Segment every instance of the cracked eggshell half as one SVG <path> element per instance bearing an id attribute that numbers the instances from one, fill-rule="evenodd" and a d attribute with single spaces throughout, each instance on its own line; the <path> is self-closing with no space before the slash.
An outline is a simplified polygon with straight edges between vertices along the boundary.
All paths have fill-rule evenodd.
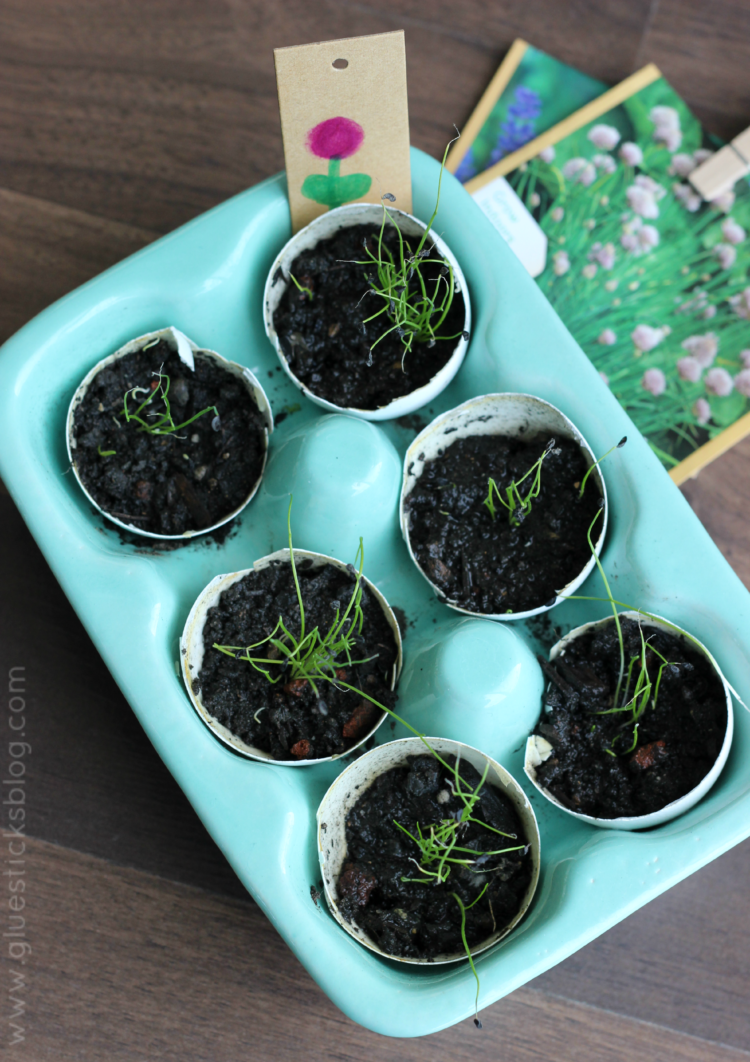
<path id="1" fill-rule="evenodd" d="M 88 500 L 107 520 L 132 533 L 145 537 L 162 540 L 180 540 L 212 532 L 236 517 L 252 499 L 257 491 L 264 473 L 267 459 L 269 434 L 273 431 L 273 417 L 271 407 L 263 388 L 253 373 L 247 368 L 225 358 L 216 352 L 200 347 L 175 327 L 171 326 L 139 336 L 98 362 L 86 375 L 74 394 L 68 410 L 66 426 L 66 439 L 68 455 L 75 477 Z M 196 357 L 212 361 L 228 373 L 240 379 L 252 397 L 265 422 L 263 462 L 259 476 L 241 505 L 208 527 L 173 535 L 166 535 L 144 530 L 113 515 L 102 508 L 89 492 L 82 480 L 75 460 L 77 445 L 74 428 L 74 413 L 83 400 L 92 382 L 99 373 L 114 362 L 158 340 L 165 340 L 190 371 L 194 371 Z"/>
<path id="2" fill-rule="evenodd" d="M 342 772 L 329 788 L 320 805 L 317 814 L 318 855 L 327 903 L 336 921 L 353 937 L 370 950 L 389 959 L 411 964 L 433 965 L 458 961 L 467 957 L 465 950 L 428 959 L 419 959 L 399 957 L 382 950 L 363 929 L 343 916 L 337 901 L 336 885 L 347 857 L 346 836 L 346 820 L 350 810 L 376 778 L 393 768 L 404 764 L 408 756 L 425 754 L 425 745 L 419 737 L 396 740 L 379 746 L 364 754 Z M 520 907 L 511 921 L 471 950 L 472 957 L 483 952 L 508 935 L 524 916 L 534 896 L 540 874 L 540 835 L 532 807 L 522 788 L 502 766 L 483 752 L 459 741 L 435 737 L 425 737 L 426 742 L 440 755 L 454 755 L 468 761 L 481 774 L 489 763 L 487 782 L 500 789 L 513 805 L 523 826 L 532 856 L 532 876 Z"/>
<path id="3" fill-rule="evenodd" d="M 553 746 L 540 735 L 530 735 L 526 742 L 524 772 L 537 790 L 556 807 L 580 821 L 606 829 L 637 830 L 660 825 L 681 815 L 697 804 L 716 782 L 726 762 L 732 742 L 734 725 L 732 699 L 728 684 L 716 660 L 707 648 L 691 634 L 666 619 L 633 611 L 617 613 L 622 618 L 641 620 L 645 626 L 654 627 L 666 633 L 680 635 L 708 660 L 722 684 L 726 700 L 727 724 L 723 742 L 717 758 L 709 771 L 693 790 L 658 810 L 642 816 L 629 816 L 607 819 L 579 813 L 567 807 L 541 785 L 537 778 L 536 769 L 552 755 Z M 614 622 L 613 616 L 587 623 L 574 629 L 552 647 L 549 658 L 554 661 L 576 639 L 589 631 Z"/>
<path id="4" fill-rule="evenodd" d="M 284 246 L 271 267 L 264 290 L 264 317 L 266 333 L 276 351 L 283 369 L 304 395 L 320 407 L 331 412 L 342 413 L 372 421 L 391 420 L 411 413 L 432 401 L 446 388 L 459 370 L 468 349 L 469 339 L 460 337 L 450 358 L 428 383 L 408 394 L 394 399 L 385 406 L 375 409 L 363 409 L 339 406 L 314 393 L 295 374 L 280 343 L 273 321 L 274 314 L 288 286 L 291 265 L 300 253 L 311 249 L 343 228 L 369 223 L 379 230 L 383 219 L 383 208 L 376 204 L 355 203 L 336 208 L 321 215 L 300 231 Z M 445 242 L 432 229 L 429 238 L 439 255 L 449 262 L 453 270 L 456 290 L 463 296 L 465 309 L 463 332 L 471 333 L 471 309 L 467 284 L 459 263 Z M 397 222 L 403 235 L 420 238 L 428 226 L 414 216 L 389 207 L 388 212 Z"/>
<path id="5" fill-rule="evenodd" d="M 496 393 L 473 398 L 434 419 L 413 441 L 406 452 L 400 503 L 400 527 L 412 560 L 440 600 L 453 609 L 466 615 L 511 622 L 526 619 L 548 611 L 576 591 L 593 569 L 596 563 L 593 554 L 583 568 L 566 586 L 560 588 L 553 602 L 520 612 L 493 614 L 470 611 L 451 600 L 433 583 L 420 565 L 410 542 L 410 516 L 406 501 L 415 488 L 427 462 L 441 455 L 456 440 L 475 435 L 532 436 L 541 432 L 572 440 L 580 447 L 588 467 L 595 463 L 595 456 L 582 434 L 567 416 L 547 401 L 528 394 Z M 607 527 L 608 507 L 605 483 L 598 465 L 589 477 L 604 501 L 603 514 L 595 544 L 596 555 L 601 554 Z"/>
<path id="6" fill-rule="evenodd" d="M 267 752 L 247 744 L 211 715 L 201 698 L 198 678 L 202 667 L 204 652 L 203 632 L 209 609 L 217 605 L 223 592 L 250 573 L 272 566 L 289 562 L 290 552 L 287 547 L 255 561 L 252 568 L 233 573 L 216 576 L 204 589 L 195 602 L 188 616 L 180 641 L 180 667 L 190 701 L 200 717 L 217 738 L 230 748 L 248 758 L 282 766 L 303 767 L 339 759 L 340 755 L 302 760 L 297 759 L 279 760 Z M 363 575 L 362 581 L 380 606 L 391 629 L 397 648 L 397 656 L 391 679 L 391 690 L 396 688 L 402 667 L 402 644 L 400 630 L 395 616 L 382 593 Z M 335 558 L 319 553 L 294 548 L 295 564 L 306 561 L 315 569 L 330 564 L 343 571 L 349 570 L 350 566 Z M 342 755 L 348 755 L 373 736 L 387 716 L 384 712 L 373 726 Z"/>

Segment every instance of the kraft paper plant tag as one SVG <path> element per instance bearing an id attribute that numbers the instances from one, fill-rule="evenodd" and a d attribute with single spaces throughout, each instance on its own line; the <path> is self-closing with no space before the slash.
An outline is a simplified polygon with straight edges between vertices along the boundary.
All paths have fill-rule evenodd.
<path id="1" fill-rule="evenodd" d="M 274 53 L 292 224 L 294 233 L 324 212 L 349 202 L 380 202 L 383 195 L 388 194 L 388 203 L 409 213 L 412 207 L 404 33 L 396 32 L 276 49 Z"/>

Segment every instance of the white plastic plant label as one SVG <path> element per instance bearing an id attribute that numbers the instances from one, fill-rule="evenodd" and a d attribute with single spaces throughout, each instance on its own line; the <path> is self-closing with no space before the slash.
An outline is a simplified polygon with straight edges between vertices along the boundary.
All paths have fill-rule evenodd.
<path id="1" fill-rule="evenodd" d="M 505 178 L 500 176 L 483 186 L 473 193 L 473 198 L 506 241 L 532 277 L 542 274 L 546 264 L 548 241 L 546 235 Z"/>

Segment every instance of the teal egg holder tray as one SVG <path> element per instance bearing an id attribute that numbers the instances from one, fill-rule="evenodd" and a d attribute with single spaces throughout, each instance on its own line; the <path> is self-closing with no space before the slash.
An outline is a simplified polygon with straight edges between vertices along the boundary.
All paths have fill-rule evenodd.
<path id="1" fill-rule="evenodd" d="M 319 882 L 315 821 L 318 803 L 347 760 L 298 769 L 247 761 L 218 742 L 192 708 L 179 674 L 177 641 L 199 591 L 217 574 L 242 569 L 286 544 L 287 495 L 295 493 L 292 522 L 295 546 L 353 560 L 360 534 L 365 539 L 365 573 L 408 619 L 398 712 L 427 733 L 463 740 L 499 760 L 527 791 L 539 820 L 542 860 L 540 885 L 528 915 L 509 937 L 477 958 L 482 1008 L 518 988 L 750 834 L 750 716 L 738 707 L 734 743 L 725 769 L 711 792 L 686 815 L 652 830 L 625 834 L 577 822 L 539 796 L 522 773 L 523 741 L 539 715 L 541 682 L 528 661 L 573 626 L 606 614 L 606 603 L 568 601 L 547 614 L 555 635 L 538 619 L 510 626 L 460 616 L 439 602 L 410 560 L 397 523 L 402 457 L 415 432 L 410 421 L 375 424 L 323 413 L 300 395 L 283 373 L 264 333 L 262 299 L 267 270 L 291 232 L 284 180 L 277 176 L 226 202 L 116 266 L 47 309 L 7 342 L 0 353 L 0 473 L 48 562 L 154 746 L 248 890 L 322 989 L 352 1019 L 382 1034 L 405 1037 L 429 1034 L 473 1015 L 475 982 L 468 964 L 413 968 L 373 955 L 347 936 L 310 892 Z M 750 703 L 750 597 L 632 423 L 503 240 L 455 179 L 446 177 L 436 227 L 460 261 L 469 285 L 474 321 L 469 351 L 459 374 L 438 400 L 419 412 L 422 423 L 478 394 L 506 391 L 533 393 L 555 404 L 575 423 L 597 454 L 626 434 L 630 443 L 605 463 L 611 519 L 602 559 L 616 598 L 669 618 L 704 641 L 745 703 Z M 195 538 L 180 549 L 160 553 L 150 540 L 127 541 L 89 505 L 68 468 L 64 421 L 71 396 L 90 366 L 131 338 L 172 323 L 203 346 L 251 368 L 264 385 L 277 420 L 262 487 L 222 545 Z M 439 166 L 424 154 L 413 150 L 414 214 L 427 219 L 434 204 Z M 386 720 L 376 736 L 379 742 L 403 735 Z M 579 592 L 600 596 L 603 587 L 594 573 Z"/>

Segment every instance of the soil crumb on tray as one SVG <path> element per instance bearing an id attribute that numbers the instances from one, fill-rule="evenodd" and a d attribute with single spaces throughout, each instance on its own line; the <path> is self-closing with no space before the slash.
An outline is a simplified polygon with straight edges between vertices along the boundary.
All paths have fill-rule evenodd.
<path id="1" fill-rule="evenodd" d="M 170 536 L 207 528 L 240 507 L 261 474 L 265 450 L 264 420 L 245 384 L 208 358 L 196 353 L 193 373 L 163 339 L 159 343 L 119 359 L 99 372 L 74 414 L 75 462 L 87 490 L 104 511 L 142 530 Z M 215 405 L 219 415 L 218 423 L 212 409 L 181 430 L 168 434 L 151 434 L 123 416 L 124 395 L 134 387 L 145 389 L 128 395 L 128 409 L 132 415 L 149 392 L 158 388 L 158 371 L 169 377 L 168 399 L 174 424 L 178 426 L 203 410 Z M 139 414 L 146 422 L 166 409 L 162 398 L 155 398 Z"/>
<path id="2" fill-rule="evenodd" d="M 490 435 L 476 435 L 456 440 L 440 456 L 426 462 L 422 474 L 406 500 L 412 548 L 421 568 L 451 602 L 474 612 L 493 614 L 525 611 L 546 605 L 583 570 L 591 556 L 586 533 L 602 501 L 593 473 L 589 478 L 582 499 L 578 494 L 587 465 L 579 446 L 571 440 L 559 438 L 541 465 L 541 491 L 518 527 L 511 524 L 508 511 L 495 501 L 495 520 L 484 503 L 488 495 L 488 479 L 494 479 L 503 498 L 512 481 L 518 481 L 535 463 L 551 440 L 547 434 L 528 439 Z M 532 483 L 533 473 L 519 488 L 524 497 Z M 595 525 L 593 539 L 599 537 Z"/>
<path id="3" fill-rule="evenodd" d="M 408 354 L 395 330 L 375 345 L 380 336 L 394 325 L 386 312 L 366 323 L 366 319 L 382 309 L 383 298 L 371 292 L 368 276 L 376 277 L 376 266 L 358 264 L 366 259 L 364 244 L 377 256 L 379 231 L 368 224 L 343 228 L 294 260 L 290 271 L 300 285 L 312 291 L 312 299 L 290 282 L 274 314 L 274 326 L 292 371 L 314 394 L 342 407 L 374 410 L 427 384 L 449 360 L 459 339 L 439 339 L 431 348 L 427 342 L 414 342 Z M 437 335 L 460 338 L 466 310 L 461 292 L 455 292 L 451 307 Z M 441 264 L 432 262 L 421 267 L 427 290 L 431 296 L 437 285 L 446 283 Z M 394 225 L 387 224 L 383 240 L 384 247 L 399 261 L 398 233 Z M 405 257 L 415 251 L 420 238 L 410 237 L 404 241 L 411 246 Z M 426 249 L 432 246 L 428 235 Z"/>
<path id="4" fill-rule="evenodd" d="M 612 712 L 620 669 L 620 646 L 614 621 L 583 634 L 568 645 L 562 655 L 543 667 L 551 681 L 546 693 L 545 712 L 535 731 L 552 746 L 552 756 L 536 768 L 537 781 L 569 809 L 600 818 L 644 815 L 657 811 L 691 791 L 711 769 L 721 749 L 728 721 L 724 688 L 710 662 L 684 638 L 631 619 L 621 620 L 625 649 L 625 676 L 617 706 L 632 702 L 642 652 L 641 629 L 647 644 L 646 667 L 653 687 L 635 728 L 632 710 Z M 628 690 L 627 673 L 632 659 L 634 663 Z M 661 668 L 658 696 L 654 688 Z"/>
<path id="5" fill-rule="evenodd" d="M 208 610 L 203 636 L 204 656 L 202 669 L 193 685 L 207 711 L 245 743 L 282 760 L 305 760 L 343 754 L 370 731 L 383 713 L 355 691 L 323 681 L 319 685 L 319 697 L 307 680 L 291 680 L 283 664 L 262 665 L 276 681 L 272 683 L 247 660 L 236 659 L 213 648 L 214 644 L 244 648 L 262 641 L 275 630 L 280 616 L 296 639 L 301 629 L 300 612 L 290 563 L 283 562 L 248 574 L 223 592 L 217 605 Z M 396 693 L 390 688 L 398 651 L 394 635 L 378 601 L 361 581 L 362 632 L 351 654 L 355 663 L 351 665 L 344 658 L 336 661 L 338 679 L 364 692 L 390 709 L 396 704 Z M 335 621 L 337 608 L 343 614 L 355 588 L 354 569 L 341 570 L 330 565 L 314 568 L 310 560 L 297 561 L 297 570 L 304 607 L 306 635 L 318 627 L 323 637 Z M 276 649 L 263 644 L 253 651 L 252 656 L 269 657 Z"/>
<path id="6" fill-rule="evenodd" d="M 468 909 L 487 885 L 483 897 L 466 912 L 466 935 L 470 948 L 477 947 L 512 920 L 520 908 L 532 875 L 532 859 L 520 820 L 509 799 L 497 788 L 485 782 L 471 816 L 474 820 L 460 825 L 457 843 L 474 865 L 466 867 L 454 864 L 446 881 L 442 882 L 412 880 L 425 878 L 418 865 L 422 856 L 418 846 L 395 822 L 417 837 L 419 827 L 425 837 L 432 826 L 461 815 L 465 805 L 454 792 L 454 776 L 433 755 L 409 756 L 405 765 L 387 771 L 374 781 L 348 814 L 346 825 L 347 858 L 336 886 L 342 915 L 362 928 L 382 949 L 393 956 L 428 959 L 462 951 L 461 914 L 454 892 Z M 458 771 L 467 789 L 476 789 L 481 777 L 472 765 L 461 759 Z M 521 845 L 520 849 L 492 856 L 488 853 Z M 454 768 L 457 757 L 444 755 L 445 763 Z"/>

